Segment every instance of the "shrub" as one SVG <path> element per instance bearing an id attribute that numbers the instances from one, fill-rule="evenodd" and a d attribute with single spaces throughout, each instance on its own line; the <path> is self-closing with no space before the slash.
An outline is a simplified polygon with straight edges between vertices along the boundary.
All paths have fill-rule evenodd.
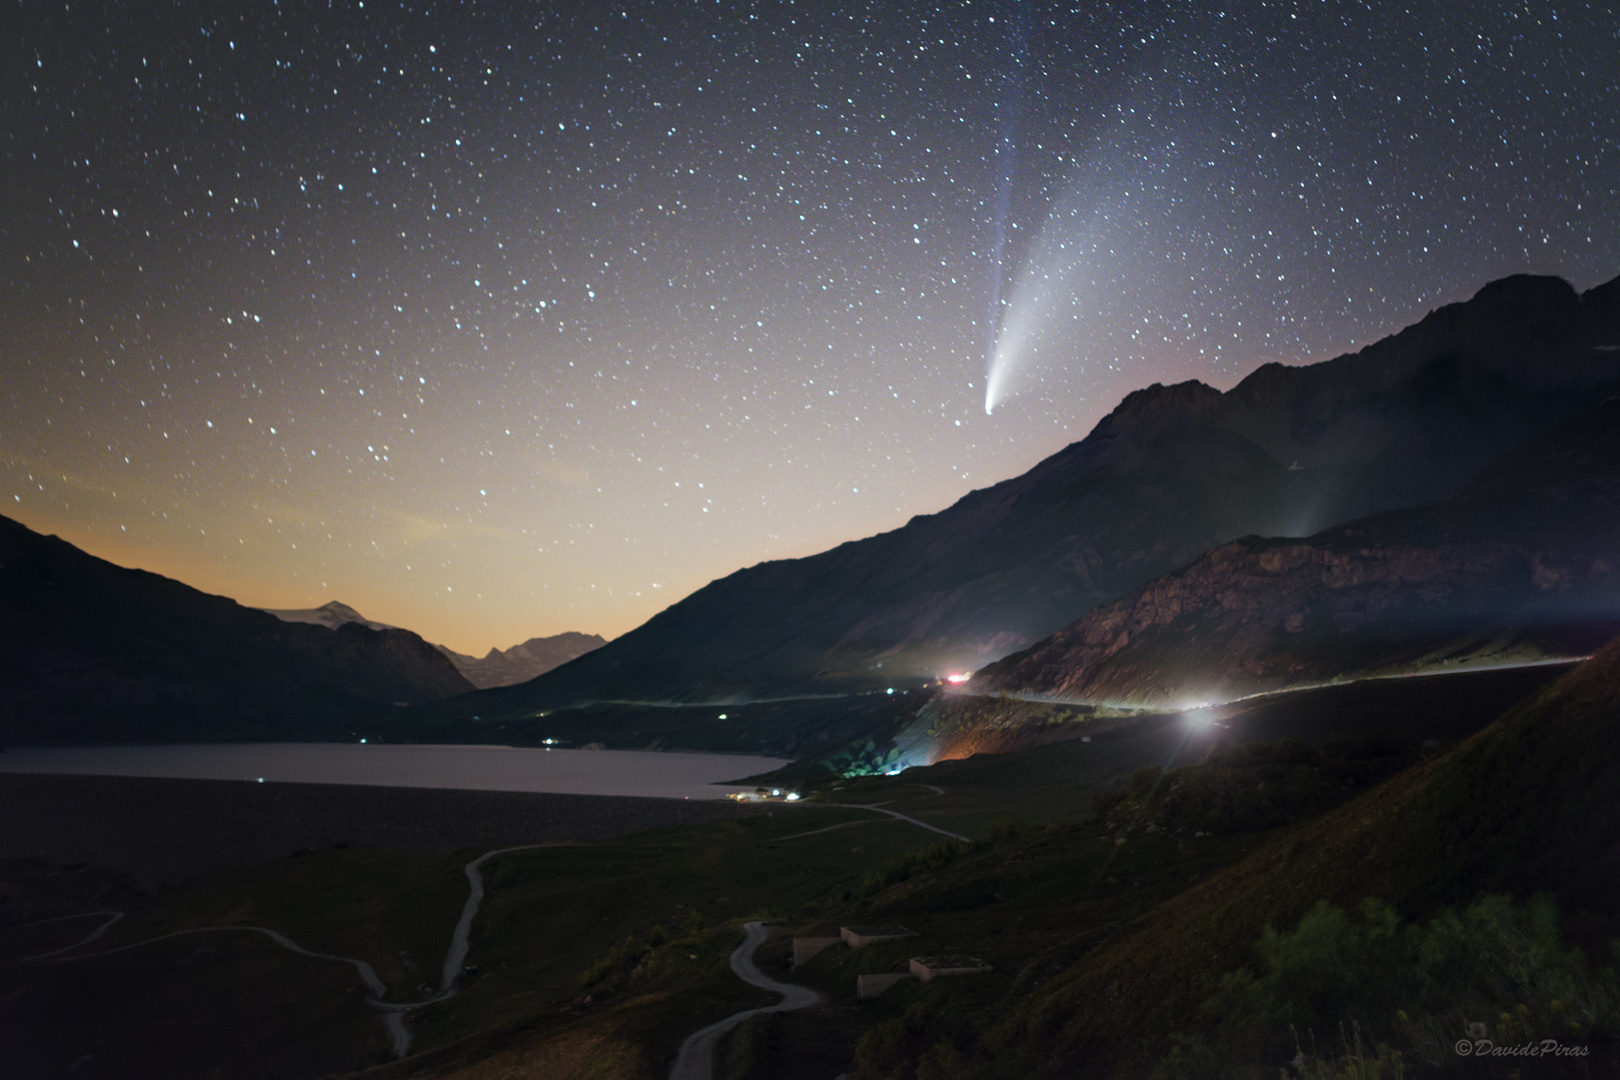
<path id="1" fill-rule="evenodd" d="M 1426 925 L 1406 922 L 1384 903 L 1369 898 L 1354 915 L 1320 901 L 1287 933 L 1267 927 L 1256 946 L 1256 964 L 1227 973 L 1199 1010 L 1213 1037 L 1231 1053 L 1249 1053 L 1263 1045 L 1283 1051 L 1288 1030 L 1305 1033 L 1308 1052 L 1295 1045 L 1297 1075 L 1315 1077 L 1387 1077 L 1400 1075 L 1407 1062 L 1457 1063 L 1453 1047 L 1460 1037 L 1488 1037 L 1500 1044 L 1612 1034 L 1620 1022 L 1620 990 L 1613 969 L 1594 970 L 1579 950 L 1560 943 L 1557 907 L 1548 896 L 1522 902 L 1492 894 L 1459 911 L 1446 909 Z M 1330 1030 L 1341 1028 L 1342 1056 L 1318 1057 L 1312 1032 Z M 1378 1040 L 1370 1057 L 1363 1045 L 1363 1033 Z M 1342 1034 L 1346 1021 L 1354 1033 L 1354 1046 Z"/>

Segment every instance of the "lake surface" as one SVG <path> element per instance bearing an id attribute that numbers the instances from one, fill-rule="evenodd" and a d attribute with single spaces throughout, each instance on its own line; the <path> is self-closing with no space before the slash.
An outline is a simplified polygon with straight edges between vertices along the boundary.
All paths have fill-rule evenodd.
<path id="1" fill-rule="evenodd" d="M 413 787 L 703 799 L 722 798 L 731 791 L 752 791 L 753 785 L 714 785 L 782 767 L 788 760 L 754 756 L 619 750 L 586 750 L 469 745 L 407 745 L 336 743 L 272 743 L 14 748 L 0 754 L 0 772 L 99 775 Z"/>

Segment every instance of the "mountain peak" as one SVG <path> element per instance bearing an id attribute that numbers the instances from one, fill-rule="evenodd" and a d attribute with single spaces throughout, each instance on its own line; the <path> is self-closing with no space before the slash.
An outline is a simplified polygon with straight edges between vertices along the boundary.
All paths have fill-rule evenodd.
<path id="1" fill-rule="evenodd" d="M 1118 424 L 1171 411 L 1182 413 L 1189 411 L 1206 416 L 1213 416 L 1220 408 L 1223 396 L 1221 392 L 1197 380 L 1188 380 L 1183 382 L 1167 385 L 1156 383 L 1128 394 L 1103 422 Z"/>
<path id="2" fill-rule="evenodd" d="M 305 623 L 322 625 L 334 630 L 351 623 L 362 625 L 375 630 L 394 629 L 391 625 L 367 619 L 352 607 L 336 600 L 332 600 L 319 607 L 304 609 L 261 609 L 286 622 Z"/>

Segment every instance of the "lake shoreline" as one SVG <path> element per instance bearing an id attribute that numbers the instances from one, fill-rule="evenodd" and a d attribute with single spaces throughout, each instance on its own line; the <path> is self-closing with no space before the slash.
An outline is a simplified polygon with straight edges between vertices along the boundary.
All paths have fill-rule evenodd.
<path id="1" fill-rule="evenodd" d="M 672 754 L 661 751 L 498 746 L 483 744 L 354 743 L 192 743 L 15 748 L 0 757 L 0 772 L 331 784 L 711 800 L 754 785 L 727 784 L 739 774 L 756 775 L 783 767 L 785 759 L 750 755 Z"/>

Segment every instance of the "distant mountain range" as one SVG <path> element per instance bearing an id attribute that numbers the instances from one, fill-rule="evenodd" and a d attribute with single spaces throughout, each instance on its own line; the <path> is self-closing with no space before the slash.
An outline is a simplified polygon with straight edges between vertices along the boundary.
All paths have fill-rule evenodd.
<path id="1" fill-rule="evenodd" d="M 1587 654 L 1620 633 L 1620 402 L 1618 396 L 1588 414 L 1566 421 L 1508 453 L 1445 499 L 1356 520 L 1301 540 L 1246 537 L 1214 549 L 1188 565 L 1092 611 L 1037 646 L 977 672 L 963 689 L 972 694 L 1010 693 L 1089 703 L 1170 708 L 1362 675 L 1428 672 Z"/>
<path id="2" fill-rule="evenodd" d="M 1225 394 L 1196 382 L 1135 391 L 1088 435 L 1018 477 L 968 495 L 944 511 L 808 558 L 762 563 L 712 583 L 612 642 L 521 686 L 488 691 L 451 707 L 458 713 L 513 716 L 599 700 L 711 702 L 862 691 L 980 666 L 1045 638 L 1082 615 L 1243 536 L 1303 537 L 1342 522 L 1447 497 L 1483 466 L 1551 425 L 1592 409 L 1620 389 L 1620 278 L 1580 295 L 1559 278 L 1516 276 L 1489 284 L 1468 301 L 1439 308 L 1411 327 L 1349 356 L 1303 367 L 1266 364 Z"/>
<path id="3" fill-rule="evenodd" d="M 47 743 L 267 739 L 343 739 L 355 737 L 355 724 L 381 724 L 406 706 L 435 702 L 473 689 L 447 657 L 412 632 L 347 623 L 334 628 L 286 621 L 155 574 L 123 568 L 90 555 L 58 538 L 39 534 L 8 518 L 0 517 L 0 743 Z"/>
<path id="4" fill-rule="evenodd" d="M 481 689 L 510 686 L 525 682 L 603 646 L 607 642 L 601 635 L 567 632 L 557 635 L 533 638 L 505 650 L 493 648 L 482 658 L 456 652 L 443 645 L 436 646 L 448 656 L 471 683 Z"/>
<path id="5" fill-rule="evenodd" d="M 493 648 L 482 658 L 460 653 L 442 644 L 434 646 L 447 656 L 474 687 L 482 689 L 512 685 L 529 680 L 605 644 L 601 635 L 566 632 L 558 635 L 532 638 L 507 650 Z M 304 609 L 261 609 L 285 621 L 321 625 L 335 629 L 350 622 L 378 630 L 393 629 L 389 625 L 365 618 L 354 608 L 335 600 L 316 608 Z"/>

